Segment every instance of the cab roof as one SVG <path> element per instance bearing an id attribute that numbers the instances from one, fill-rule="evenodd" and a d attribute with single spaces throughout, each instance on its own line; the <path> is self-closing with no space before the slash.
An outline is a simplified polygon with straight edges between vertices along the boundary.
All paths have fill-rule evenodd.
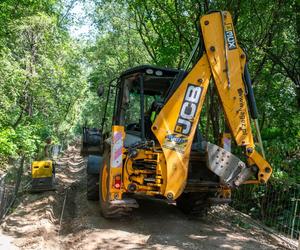
<path id="1" fill-rule="evenodd" d="M 149 65 L 141 65 L 129 69 L 123 72 L 120 77 L 123 78 L 125 78 L 143 74 L 151 76 L 149 75 L 152 75 L 158 77 L 174 77 L 181 71 L 177 69 L 176 69 L 160 67 Z"/>
<path id="2" fill-rule="evenodd" d="M 182 70 L 152 66 L 150 65 L 141 65 L 127 70 L 122 73 L 120 77 L 121 85 L 125 80 L 130 83 L 133 88 L 131 89 L 139 89 L 140 85 L 140 76 L 143 76 L 143 80 L 144 92 L 147 95 L 165 95 L 168 90 L 172 84 L 175 80 L 177 76 Z"/>

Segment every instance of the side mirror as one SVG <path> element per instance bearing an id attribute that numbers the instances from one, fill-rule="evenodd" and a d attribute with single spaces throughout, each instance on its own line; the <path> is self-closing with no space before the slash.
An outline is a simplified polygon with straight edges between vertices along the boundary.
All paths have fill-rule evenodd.
<path id="1" fill-rule="evenodd" d="M 97 94 L 100 98 L 104 93 L 104 86 L 101 84 L 100 84 L 97 90 Z"/>

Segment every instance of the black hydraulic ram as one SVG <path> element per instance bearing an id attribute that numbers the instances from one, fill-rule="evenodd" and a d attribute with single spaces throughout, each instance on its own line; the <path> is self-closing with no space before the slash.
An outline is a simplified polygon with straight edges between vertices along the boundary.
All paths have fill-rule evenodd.
<path id="1" fill-rule="evenodd" d="M 258 114 L 257 107 L 252 86 L 250 75 L 247 63 L 246 64 L 244 70 L 244 82 L 248 91 L 247 97 L 250 113 L 252 119 L 253 119 L 257 134 L 258 140 L 262 153 L 262 154 L 265 159 L 265 155 L 262 140 L 259 127 L 258 120 Z"/>
<path id="2" fill-rule="evenodd" d="M 247 63 L 246 64 L 244 70 L 244 82 L 246 86 L 248 91 L 247 98 L 249 106 L 251 117 L 253 119 L 257 119 L 258 117 L 258 113 L 255 99 L 250 76 Z"/>

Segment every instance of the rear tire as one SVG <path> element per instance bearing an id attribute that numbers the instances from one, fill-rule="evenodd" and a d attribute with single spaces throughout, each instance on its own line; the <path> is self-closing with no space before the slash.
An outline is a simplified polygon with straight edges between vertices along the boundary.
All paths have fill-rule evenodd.
<path id="1" fill-rule="evenodd" d="M 197 193 L 190 192 L 186 193 L 182 193 L 180 197 L 176 200 L 177 207 L 184 213 L 188 215 L 197 216 L 204 216 L 207 214 L 208 210 L 210 207 L 209 198 L 208 200 L 209 196 L 207 193 Z"/>
<path id="2" fill-rule="evenodd" d="M 87 198 L 88 200 L 92 200 L 96 201 L 99 200 L 99 175 L 95 174 L 87 174 Z"/>
<path id="3" fill-rule="evenodd" d="M 103 163 L 100 168 L 99 189 L 99 201 L 101 209 L 101 213 L 104 218 L 120 218 L 126 216 L 128 216 L 132 210 L 132 208 L 130 207 L 114 205 L 109 201 L 109 180 L 110 158 L 110 154 L 105 154 Z"/>

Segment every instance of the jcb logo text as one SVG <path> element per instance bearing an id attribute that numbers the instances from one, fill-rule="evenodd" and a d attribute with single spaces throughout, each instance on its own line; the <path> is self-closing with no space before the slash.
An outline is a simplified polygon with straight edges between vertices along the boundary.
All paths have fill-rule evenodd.
<path id="1" fill-rule="evenodd" d="M 195 117 L 198 106 L 202 92 L 203 88 L 196 85 L 190 84 L 189 84 L 187 89 L 185 95 L 177 121 L 174 132 L 182 134 L 188 136 L 190 133 L 192 128 L 192 124 Z"/>

